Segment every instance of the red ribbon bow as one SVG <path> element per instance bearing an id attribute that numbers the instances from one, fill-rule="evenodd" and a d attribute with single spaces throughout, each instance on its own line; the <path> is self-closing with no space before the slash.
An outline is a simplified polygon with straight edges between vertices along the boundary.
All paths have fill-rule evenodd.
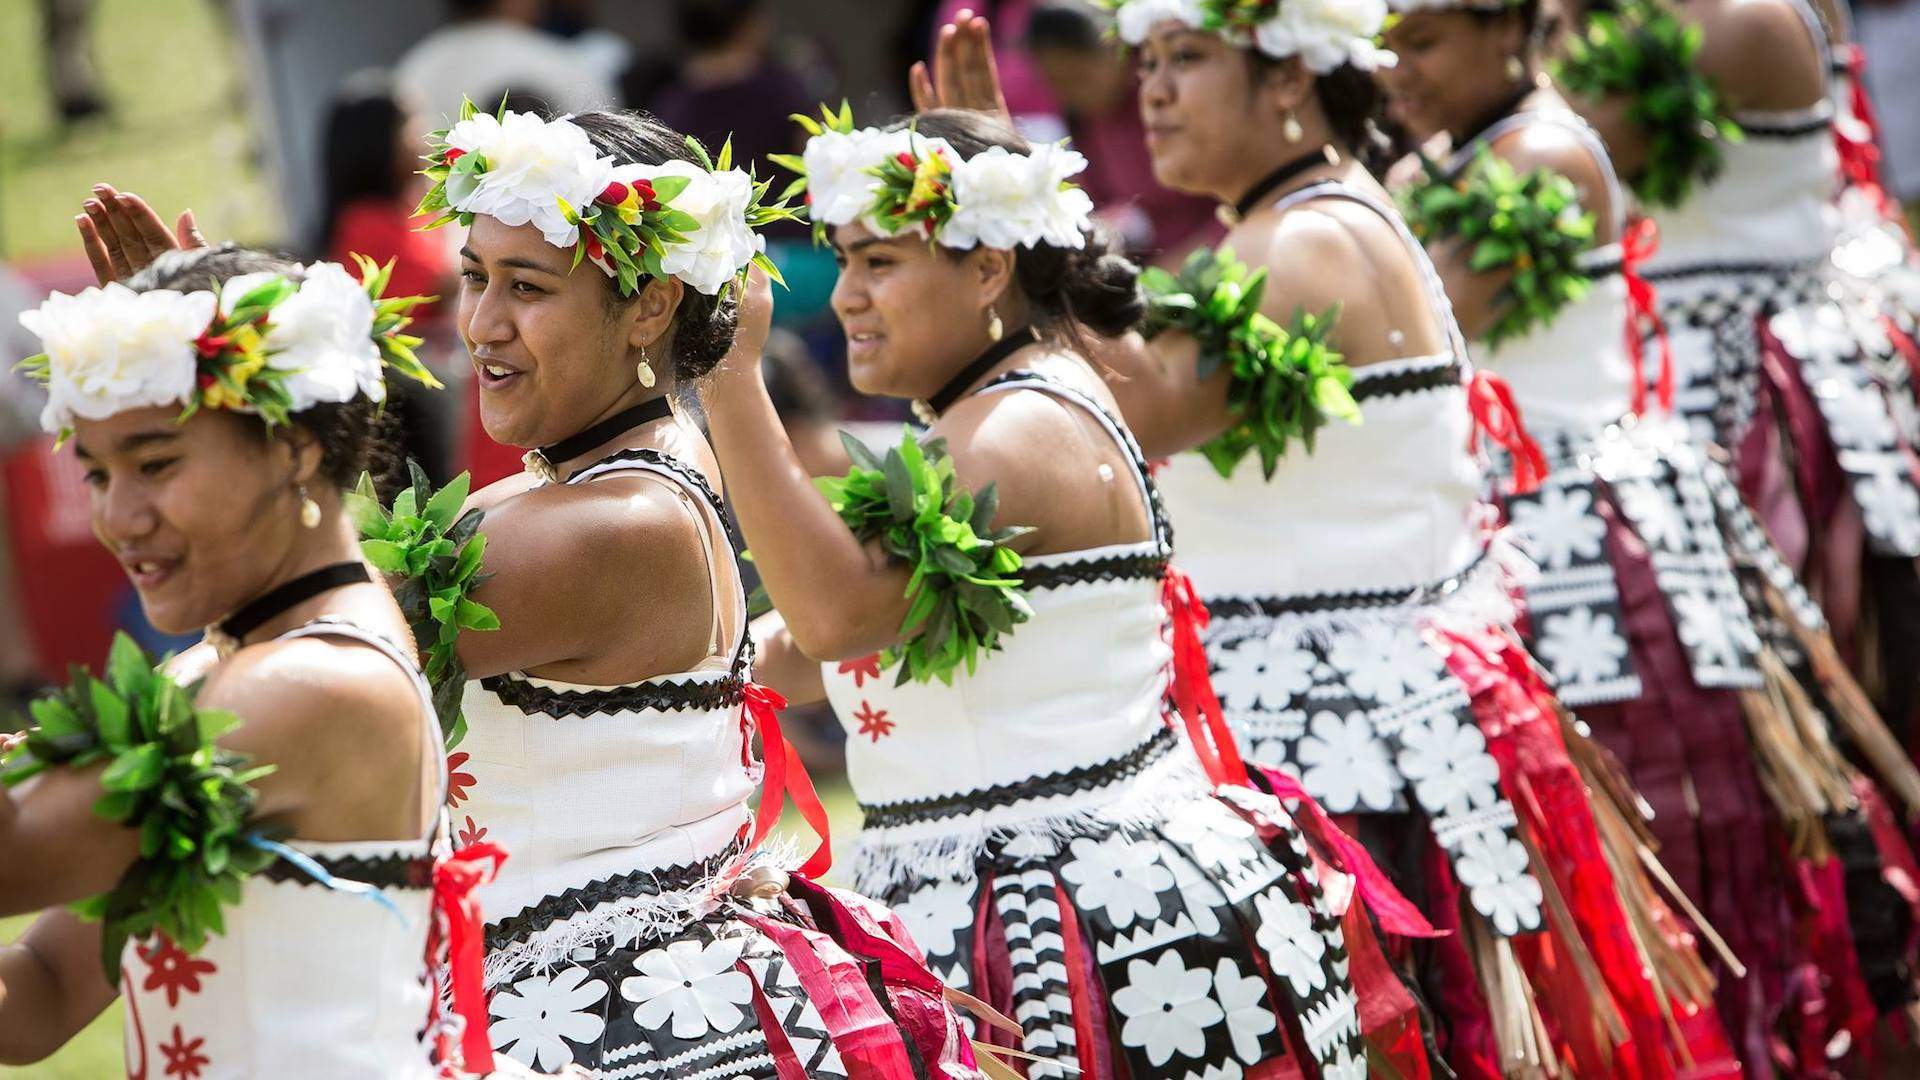
<path id="1" fill-rule="evenodd" d="M 453 1010 L 462 1020 L 459 1053 L 464 1071 L 484 1075 L 494 1069 L 489 1030 L 489 1017 L 483 979 L 484 955 L 484 922 L 475 890 L 493 881 L 507 856 L 503 849 L 488 841 L 461 849 L 437 861 L 433 869 L 434 920 L 428 955 L 437 958 L 443 933 L 448 953 L 448 977 L 451 983 Z M 452 1050 L 443 1031 L 437 1050 L 442 1062 L 452 1061 Z M 440 996 L 436 992 L 434 1010 L 438 1013 Z"/>
<path id="2" fill-rule="evenodd" d="M 744 689 L 743 716 L 760 735 L 766 771 L 755 819 L 751 845 L 757 848 L 769 835 L 782 814 L 786 797 L 790 794 L 801 815 L 819 836 L 819 845 L 797 872 L 803 877 L 816 878 L 826 872 L 832 864 L 830 829 L 827 815 L 804 764 L 795 749 L 784 739 L 777 714 L 789 704 L 784 697 L 768 687 L 750 683 Z"/>
<path id="3" fill-rule="evenodd" d="M 1527 494 L 1537 489 L 1548 473 L 1547 463 L 1541 448 L 1525 429 L 1518 406 L 1506 381 L 1495 373 L 1483 369 L 1476 370 L 1467 388 L 1468 405 L 1472 417 L 1475 443 L 1482 434 L 1508 452 L 1513 460 L 1515 494 Z"/>
<path id="4" fill-rule="evenodd" d="M 1656 397 L 1664 413 L 1672 414 L 1674 392 L 1674 366 L 1670 342 L 1664 322 L 1659 316 L 1653 287 L 1639 271 L 1639 267 L 1657 251 L 1659 240 L 1658 226 L 1653 219 L 1641 217 L 1630 226 L 1621 240 L 1621 273 L 1627 287 L 1628 306 L 1624 341 L 1633 365 L 1632 410 L 1635 415 L 1644 415 L 1646 391 L 1644 347 L 1644 329 L 1650 325 L 1659 344 L 1661 354 Z"/>
<path id="5" fill-rule="evenodd" d="M 1840 117 L 1834 126 L 1835 143 L 1843 176 L 1848 184 L 1863 191 L 1882 215 L 1892 221 L 1905 224 L 1895 202 L 1885 190 L 1880 173 L 1881 154 L 1879 125 L 1865 82 L 1865 53 L 1857 42 L 1845 46 L 1851 87 L 1849 115 Z"/>
<path id="6" fill-rule="evenodd" d="M 1194 748 L 1210 781 L 1217 786 L 1251 787 L 1248 771 L 1240 756 L 1210 678 L 1210 666 L 1200 634 L 1211 618 L 1188 576 L 1170 565 L 1163 579 L 1162 601 L 1170 617 L 1173 658 L 1172 695 Z"/>

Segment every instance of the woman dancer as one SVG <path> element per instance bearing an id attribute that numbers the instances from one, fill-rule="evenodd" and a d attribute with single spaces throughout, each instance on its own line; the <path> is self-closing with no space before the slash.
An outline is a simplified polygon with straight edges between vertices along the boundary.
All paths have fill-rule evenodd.
<path id="1" fill-rule="evenodd" d="M 642 115 L 595 112 L 549 122 L 528 114 L 476 115 L 431 139 L 428 207 L 471 226 L 462 251 L 457 325 L 473 357 L 482 417 L 493 439 L 529 449 L 528 472 L 477 492 L 470 504 L 484 512 L 484 582 L 469 598 L 497 615 L 499 630 L 458 632 L 449 677 L 465 669 L 464 738 L 454 755 L 453 811 L 462 842 L 501 842 L 518 856 L 488 892 L 487 969 L 494 1046 L 546 1072 L 574 1063 L 594 1071 L 670 1068 L 705 1073 L 913 1076 L 920 1068 L 972 1076 L 972 1058 L 934 980 L 885 911 L 784 872 L 785 862 L 755 849 L 780 809 L 787 781 L 824 839 L 824 819 L 778 729 L 772 697 L 753 684 L 744 605 L 709 451 L 697 428 L 674 412 L 672 393 L 709 371 L 734 338 L 734 278 L 760 256 L 755 227 L 784 213 L 760 202 L 765 186 Z M 748 748 L 756 727 L 766 754 L 765 776 Z M 747 803 L 761 789 L 758 820 Z"/>
<path id="2" fill-rule="evenodd" d="M 1744 140 L 1706 140 L 1699 117 L 1681 123 L 1620 87 L 1609 59 L 1575 47 L 1566 64 L 1575 105 L 1594 120 L 1661 233 L 1660 247 L 1643 272 L 1657 288 L 1676 363 L 1676 407 L 1701 436 L 1733 452 L 1740 484 L 1771 535 L 1826 609 L 1836 639 L 1911 754 L 1915 719 L 1911 672 L 1920 660 L 1920 636 L 1909 632 L 1911 612 L 1920 607 L 1920 499 L 1912 445 L 1890 402 L 1885 372 L 1907 366 L 1879 313 L 1849 299 L 1832 269 L 1835 160 L 1826 39 L 1817 14 L 1801 0 L 1689 0 L 1676 16 L 1700 28 L 1698 56 L 1678 56 L 1692 83 L 1670 89 L 1718 110 L 1703 119 L 1738 125 Z M 1615 29 L 1623 56 L 1656 37 L 1643 29 L 1677 17 L 1649 4 L 1631 4 L 1621 12 L 1590 16 L 1596 26 Z"/>
<path id="3" fill-rule="evenodd" d="M 1817 681 L 1793 670 L 1800 647 L 1765 644 L 1758 627 L 1775 625 L 1770 608 L 1749 612 L 1733 557 L 1790 582 L 1770 547 L 1749 548 L 1759 533 L 1721 467 L 1688 444 L 1658 393 L 1651 402 L 1639 368 L 1663 355 L 1642 339 L 1653 295 L 1636 271 L 1655 243 L 1651 225 L 1625 226 L 1626 199 L 1598 137 L 1535 69 L 1534 5 L 1412 4 L 1386 38 L 1400 60 L 1384 77 L 1397 115 L 1421 141 L 1448 136 L 1446 158 L 1415 161 L 1402 202 L 1435 259 L 1457 312 L 1488 362 L 1506 376 L 1552 468 L 1538 492 L 1503 494 L 1503 507 L 1542 565 L 1526 596 L 1534 651 L 1555 675 L 1558 695 L 1619 758 L 1651 807 L 1663 862 L 1732 949 L 1716 998 L 1748 1061 L 1768 1060 L 1768 1036 L 1784 1023 L 1793 1043 L 1821 1045 L 1858 1016 L 1849 1012 L 1871 986 L 1885 1009 L 1909 1000 L 1911 968 L 1901 899 L 1883 879 L 1884 865 L 1864 816 L 1853 809 L 1858 778 L 1829 746 L 1826 715 L 1844 711 Z M 1854 919 L 1850 934 L 1847 922 L 1792 921 L 1798 899 L 1789 882 L 1818 879 Z M 1920 793 L 1910 766 L 1874 715 L 1860 715 L 1904 791 Z M 1789 983 L 1794 968 L 1819 959 L 1843 961 L 1827 980 Z M 1496 228 L 1495 204 L 1504 198 L 1519 208 Z M 1795 712 L 1784 703 L 1818 698 L 1820 711 Z M 1777 595 L 1810 606 L 1793 585 Z"/>
<path id="4" fill-rule="evenodd" d="M 465 873 L 430 856 L 445 785 L 433 711 L 404 618 L 363 562 L 340 493 L 366 466 L 386 368 L 425 377 L 398 330 L 415 298 L 381 301 L 382 273 L 358 282 L 335 264 L 298 265 L 257 252 L 222 247 L 166 256 L 128 282 L 54 297 L 22 319 L 48 350 L 33 368 L 49 387 L 46 427 L 71 435 L 88 474 L 95 532 L 122 562 L 152 624 L 172 633 L 204 627 L 214 643 L 194 671 L 158 671 L 123 637 L 100 680 L 35 708 L 37 723 L 0 777 L 0 914 L 47 909 L 18 943 L 0 949 L 0 1061 L 30 1063 L 56 1050 L 120 994 L 126 999 L 128 1075 L 432 1077 L 433 995 L 427 977 L 436 888 Z M 59 905 L 94 896 L 85 918 Z M 172 678 L 199 680 L 197 695 L 179 690 Z M 484 1043 L 465 1063 L 486 1071 Z"/>
<path id="5" fill-rule="evenodd" d="M 914 399 L 931 432 L 924 445 L 909 435 L 882 459 L 850 443 L 856 468 L 816 492 L 773 413 L 754 355 L 768 312 L 758 309 L 734 354 L 704 389 L 714 441 L 757 566 L 785 624 L 762 635 L 782 689 L 831 701 L 848 731 L 849 776 L 866 814 L 855 871 L 858 884 L 895 904 L 944 978 L 1018 1017 L 1022 1050 L 1092 1076 L 1221 1076 L 1290 1066 L 1309 1076 L 1360 1077 L 1368 1071 L 1363 1031 L 1408 1075 L 1426 1075 L 1412 1003 L 1380 962 L 1361 916 L 1350 938 L 1286 810 L 1248 783 L 1229 739 L 1213 739 L 1191 705 L 1206 677 L 1189 610 L 1167 568 L 1172 538 L 1141 455 L 1079 348 L 1088 334 L 1124 331 L 1141 313 L 1135 270 L 1089 227 L 1090 200 L 1070 182 L 1085 160 L 1061 145 L 1035 147 L 982 113 L 933 111 L 883 129 L 854 129 L 850 114 L 829 115 L 800 158 L 813 220 L 844 266 L 833 301 L 848 337 L 854 385 L 867 392 Z M 1169 694 L 1193 723 L 1183 740 L 1170 716 Z M 1029 1077 L 1066 1075 L 1052 1064 L 1032 1063 Z"/>

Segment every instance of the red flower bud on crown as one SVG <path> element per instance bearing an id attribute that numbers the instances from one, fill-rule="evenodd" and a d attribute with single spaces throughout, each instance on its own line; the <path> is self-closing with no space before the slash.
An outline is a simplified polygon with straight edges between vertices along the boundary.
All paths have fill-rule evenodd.
<path id="1" fill-rule="evenodd" d="M 911 153 L 906 151 L 902 151 L 896 155 L 895 160 L 904 167 L 910 170 L 916 169 L 917 165 L 916 161 Z"/>
<path id="2" fill-rule="evenodd" d="M 217 381 L 214 375 L 202 372 L 197 377 L 197 384 L 200 390 L 204 390 L 213 386 Z"/>
<path id="3" fill-rule="evenodd" d="M 605 261 L 605 249 L 597 236 L 590 231 L 584 233 L 588 257 L 597 261 Z"/>
<path id="4" fill-rule="evenodd" d="M 209 330 L 201 333 L 194 341 L 195 348 L 201 357 L 207 359 L 212 359 L 218 356 L 230 346 L 230 340 L 227 336 L 214 334 Z"/>
<path id="5" fill-rule="evenodd" d="M 661 208 L 654 187 L 649 180 L 641 179 L 634 182 L 633 189 L 640 197 L 644 210 L 650 212 L 658 212 Z"/>
<path id="6" fill-rule="evenodd" d="M 443 161 L 446 165 L 451 166 L 461 157 L 466 155 L 467 151 L 456 147 L 449 147 L 445 152 L 443 156 Z"/>
<path id="7" fill-rule="evenodd" d="M 597 197 L 598 202 L 609 205 L 617 206 L 625 201 L 629 193 L 628 185 L 616 180 L 609 183 Z"/>

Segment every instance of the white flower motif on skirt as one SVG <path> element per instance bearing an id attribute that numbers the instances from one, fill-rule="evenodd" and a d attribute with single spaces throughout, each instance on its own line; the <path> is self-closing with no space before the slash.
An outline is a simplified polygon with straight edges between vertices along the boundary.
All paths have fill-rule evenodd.
<path id="1" fill-rule="evenodd" d="M 1896 434 L 1886 403 L 1877 388 L 1860 385 L 1853 380 L 1850 372 L 1836 371 L 1824 377 L 1814 378 L 1810 370 L 1807 375 L 1813 380 L 1812 390 L 1832 434 L 1835 444 L 1844 449 L 1888 449 L 1896 443 Z"/>
<path id="2" fill-rule="evenodd" d="M 623 979 L 620 989 L 622 997 L 637 1005 L 632 1018 L 642 1027 L 658 1030 L 671 1018 L 674 1038 L 697 1039 L 710 1031 L 727 1035 L 741 1025 L 752 997 L 752 978 L 735 967 L 744 948 L 741 938 L 710 941 L 680 940 L 642 954 L 633 964 L 641 974 Z"/>
<path id="3" fill-rule="evenodd" d="M 1550 486 L 1541 488 L 1532 498 L 1514 499 L 1511 505 L 1513 527 L 1524 537 L 1533 555 L 1545 569 L 1562 569 L 1572 566 L 1576 559 L 1590 561 L 1600 557 L 1606 524 L 1592 512 L 1592 494 L 1585 489 Z"/>
<path id="4" fill-rule="evenodd" d="M 1304 998 L 1312 992 L 1326 989 L 1326 973 L 1322 962 L 1326 951 L 1326 942 L 1313 924 L 1312 915 L 1305 906 L 1294 902 L 1277 885 L 1255 897 L 1255 906 L 1262 920 L 1254 937 L 1265 952 L 1275 975 L 1287 979 L 1298 997 Z"/>
<path id="5" fill-rule="evenodd" d="M 1841 310 L 1836 305 L 1821 305 L 1817 307 L 1793 307 L 1781 311 L 1769 318 L 1769 328 L 1789 354 L 1804 363 L 1820 366 L 1841 366 L 1859 353 L 1858 343 L 1850 332 Z"/>
<path id="6" fill-rule="evenodd" d="M 1275 1031 L 1278 1025 L 1276 1014 L 1266 1006 L 1267 992 L 1265 980 L 1256 973 L 1242 977 L 1238 964 L 1232 958 L 1221 958 L 1217 964 L 1214 975 L 1215 997 L 1224 1010 L 1235 1053 L 1247 1064 L 1257 1064 L 1262 1060 L 1261 1037 Z"/>
<path id="7" fill-rule="evenodd" d="M 564 968 L 551 977 L 529 976 L 495 992 L 488 1006 L 493 1019 L 488 1030 L 493 1046 L 527 1066 L 550 1072 L 574 1062 L 574 1052 L 565 1040 L 591 1045 L 602 1036 L 606 1022 L 595 1006 L 607 996 L 607 983 L 589 978 L 585 967 Z"/>
<path id="8" fill-rule="evenodd" d="M 1854 484 L 1853 492 L 1862 512 L 1865 527 L 1870 534 L 1883 538 L 1895 550 L 1903 552 L 1920 551 L 1920 497 L 1913 485 L 1890 469 L 1874 472 L 1870 478 L 1859 480 Z"/>
<path id="9" fill-rule="evenodd" d="M 1154 963 L 1139 958 L 1128 963 L 1128 984 L 1112 992 L 1112 1005 L 1126 1019 L 1121 1031 L 1121 1042 L 1128 1046 L 1141 1048 L 1155 1067 L 1164 1065 L 1177 1053 L 1190 1058 L 1202 1058 L 1206 1049 L 1206 1029 L 1222 1023 L 1226 1015 L 1210 994 L 1212 975 L 1204 969 L 1188 970 L 1177 950 L 1168 950 Z"/>
<path id="10" fill-rule="evenodd" d="M 978 889 L 974 882 L 936 882 L 918 887 L 892 909 L 906 925 L 911 938 L 930 956 L 944 957 L 956 951 L 959 933 L 975 924 L 976 915 L 974 904 Z"/>
<path id="11" fill-rule="evenodd" d="M 1595 683 L 1608 681 L 1620 676 L 1629 650 L 1613 617 L 1586 606 L 1574 606 L 1563 613 L 1541 617 L 1540 632 L 1534 651 L 1564 680 L 1576 683 Z"/>
<path id="12" fill-rule="evenodd" d="M 1356 711 L 1344 717 L 1328 710 L 1315 714 L 1310 723 L 1310 733 L 1301 740 L 1296 750 L 1296 758 L 1303 767 L 1302 783 L 1332 813 L 1348 813 L 1360 808 L 1381 813 L 1391 808 L 1398 784 L 1386 746 L 1376 737 L 1365 712 Z"/>
<path id="13" fill-rule="evenodd" d="M 1401 702 L 1411 691 L 1427 688 L 1444 673 L 1444 659 L 1412 628 L 1388 625 L 1371 625 L 1334 635 L 1328 646 L 1328 662 L 1345 676 L 1346 683 L 1355 693 L 1384 705 Z"/>
<path id="14" fill-rule="evenodd" d="M 1457 714 L 1447 713 L 1436 716 L 1428 725 L 1411 725 L 1402 731 L 1398 764 L 1401 775 L 1414 785 L 1417 799 L 1430 813 L 1453 812 L 1489 807 L 1496 801 L 1500 768 L 1488 751 L 1483 734 L 1473 723 L 1462 724 Z"/>
<path id="15" fill-rule="evenodd" d="M 1084 837 L 1075 839 L 1069 848 L 1073 859 L 1060 867 L 1059 875 L 1076 889 L 1076 903 L 1083 907 L 1101 908 L 1116 928 L 1127 928 L 1137 920 L 1152 922 L 1161 912 L 1160 895 L 1174 885 L 1173 875 L 1158 859 L 1155 844 L 1133 840 L 1118 831 L 1101 840 Z"/>
<path id="16" fill-rule="evenodd" d="M 1671 599 L 1678 622 L 1677 633 L 1683 644 L 1704 664 L 1721 667 L 1734 665 L 1738 660 L 1736 639 L 1729 627 L 1727 614 L 1707 596 L 1692 591 L 1673 594 Z"/>
<path id="17" fill-rule="evenodd" d="M 1354 1057 L 1344 1049 L 1337 1060 L 1322 1070 L 1322 1080 L 1368 1080 L 1369 1071 L 1366 1059 Z"/>
<path id="18" fill-rule="evenodd" d="M 1224 707 L 1242 709 L 1260 708 L 1282 709 L 1296 696 L 1307 693 L 1313 686 L 1312 672 L 1316 661 L 1310 651 L 1291 644 L 1258 637 L 1249 637 L 1215 649 L 1212 658 L 1216 666 L 1211 679 Z"/>
<path id="19" fill-rule="evenodd" d="M 1530 873 L 1528 852 L 1520 839 L 1490 829 L 1464 841 L 1455 865 L 1458 877 L 1466 887 L 1475 910 L 1493 922 L 1500 935 L 1511 936 L 1525 930 L 1537 929 L 1541 923 L 1542 888 Z"/>
<path id="20" fill-rule="evenodd" d="M 1255 827 L 1243 818 L 1219 807 L 1213 801 L 1204 801 L 1171 816 L 1159 829 L 1166 838 L 1184 846 L 1204 867 L 1215 869 L 1236 866 L 1246 861 L 1249 851 L 1257 841 Z"/>
<path id="21" fill-rule="evenodd" d="M 1617 481 L 1614 486 L 1622 507 L 1643 541 L 1651 548 L 1663 551 L 1684 551 L 1687 546 L 1687 526 L 1679 508 L 1656 484 L 1645 480 Z"/>

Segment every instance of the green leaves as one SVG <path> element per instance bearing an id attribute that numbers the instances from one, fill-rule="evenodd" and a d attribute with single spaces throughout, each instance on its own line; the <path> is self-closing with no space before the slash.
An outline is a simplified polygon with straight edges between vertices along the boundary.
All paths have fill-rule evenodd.
<path id="1" fill-rule="evenodd" d="M 1359 424 L 1360 412 L 1350 392 L 1353 374 L 1327 342 L 1338 309 L 1312 315 L 1298 311 L 1289 327 L 1284 328 L 1259 311 L 1268 275 L 1237 260 L 1230 249 L 1193 253 L 1175 274 L 1156 267 L 1143 271 L 1140 281 L 1149 301 L 1143 332 L 1149 339 L 1171 329 L 1186 332 L 1199 342 L 1198 375 L 1209 379 L 1225 367 L 1235 419 L 1231 427 L 1199 449 L 1221 475 L 1228 476 L 1248 453 L 1258 453 L 1264 475 L 1270 478 L 1291 445 L 1298 440 L 1311 454 L 1317 432 L 1329 419 Z"/>
<path id="2" fill-rule="evenodd" d="M 1466 244 L 1470 269 L 1477 273 L 1509 271 L 1510 278 L 1495 299 L 1500 312 L 1484 336 L 1491 349 L 1550 322 L 1563 307 L 1584 297 L 1592 284 L 1579 259 L 1595 245 L 1595 219 L 1581 209 L 1577 187 L 1565 176 L 1544 168 L 1520 175 L 1510 163 L 1483 146 L 1456 177 L 1447 177 L 1431 161 L 1425 161 L 1426 179 L 1401 195 L 1401 208 L 1411 230 L 1424 242 L 1456 240 Z"/>
<path id="3" fill-rule="evenodd" d="M 460 708 L 466 672 L 454 649 L 460 631 L 496 631 L 501 624 L 493 611 L 470 597 L 485 579 L 481 569 L 487 539 L 478 531 L 483 515 L 478 508 L 461 513 L 470 492 L 470 477 L 464 473 L 436 493 L 418 464 L 408 462 L 412 486 L 397 494 L 390 510 L 381 508 L 370 477 L 364 474 L 347 500 L 347 511 L 359 530 L 364 557 L 385 575 L 400 579 L 393 592 L 425 657 L 424 666 L 447 747 L 457 746 L 466 731 Z"/>
<path id="4" fill-rule="evenodd" d="M 118 982 L 122 949 L 127 939 L 162 932 L 190 953 L 203 947 L 209 935 L 223 932 L 222 905 L 237 902 L 242 881 L 273 858 L 246 843 L 256 798 L 251 785 L 272 767 L 247 769 L 248 758 L 213 743 L 240 722 L 230 713 L 195 708 L 192 693 L 170 680 L 132 639 L 121 633 L 114 640 L 103 680 L 74 668 L 69 687 L 30 706 L 37 727 L 22 746 L 0 762 L 0 784 L 15 785 L 51 767 L 84 768 L 104 763 L 94 814 L 139 832 L 140 856 L 112 890 L 72 905 L 83 917 L 103 922 L 103 968 L 110 983 Z"/>
<path id="5" fill-rule="evenodd" d="M 878 542 L 887 554 L 913 570 L 905 594 L 910 604 L 900 629 L 901 643 L 883 654 L 883 665 L 900 664 L 898 682 L 938 680 L 948 685 L 962 664 L 972 673 L 981 654 L 999 648 L 999 637 L 1032 615 L 1017 576 L 1021 557 L 1004 544 L 1027 530 L 990 527 L 998 502 L 994 485 L 988 484 L 977 496 L 960 485 L 943 439 L 935 439 L 923 446 L 904 428 L 900 445 L 879 459 L 864 444 L 842 432 L 842 440 L 854 464 L 846 476 L 819 478 L 814 483 L 861 542 Z"/>
<path id="6" fill-rule="evenodd" d="M 1702 31 L 1656 0 L 1619 0 L 1610 11 L 1590 11 L 1584 34 L 1570 37 L 1553 76 L 1565 91 L 1594 99 L 1616 94 L 1629 99 L 1628 116 L 1648 137 L 1646 165 L 1627 179 L 1641 201 L 1655 206 L 1676 206 L 1687 197 L 1696 183 L 1712 180 L 1722 170 L 1722 143 L 1743 141 L 1743 132 L 1727 112 L 1715 84 L 1694 66 L 1702 42 Z"/>

